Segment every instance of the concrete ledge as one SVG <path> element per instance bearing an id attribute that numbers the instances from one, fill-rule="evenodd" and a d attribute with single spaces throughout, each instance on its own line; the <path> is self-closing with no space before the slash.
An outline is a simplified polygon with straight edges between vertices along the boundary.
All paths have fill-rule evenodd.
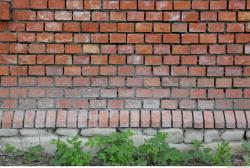
<path id="1" fill-rule="evenodd" d="M 209 147 L 213 150 L 217 149 L 217 144 L 225 140 L 231 143 L 233 153 L 238 153 L 245 152 L 241 145 L 246 142 L 250 142 L 250 130 L 236 129 L 185 129 L 169 128 L 163 129 L 141 128 L 131 129 L 134 134 L 131 138 L 134 142 L 135 146 L 143 145 L 144 141 L 148 139 L 158 132 L 165 132 L 169 134 L 165 141 L 171 145 L 169 146 L 175 147 L 181 150 L 187 150 L 191 148 L 191 142 L 196 139 L 203 142 L 204 147 Z M 124 131 L 128 129 L 112 128 L 94 128 L 75 129 L 60 128 L 56 129 L 13 129 L 13 132 L 6 129 L 0 129 L 0 146 L 2 150 L 5 144 L 9 143 L 15 146 L 16 148 L 24 150 L 31 146 L 40 144 L 45 148 L 45 152 L 50 153 L 55 153 L 55 145 L 51 144 L 51 140 L 59 138 L 65 140 L 69 137 L 77 135 L 83 140 L 83 144 L 87 142 L 88 137 L 99 135 L 100 136 L 108 136 L 113 132 L 120 131 Z M 90 149 L 84 145 L 83 147 L 84 150 L 89 151 Z"/>
<path id="2" fill-rule="evenodd" d="M 243 129 L 250 128 L 250 111 L 238 110 L 211 111 L 211 110 L 196 111 L 186 110 L 17 110 L 1 111 L 0 109 L 0 118 L 1 128 L 9 129 L 12 128 L 18 129 L 19 128 L 101 128 L 118 128 L 116 127 L 125 128 L 195 128 L 199 129 L 204 128 L 210 129 L 213 128 L 224 129 L 222 128 L 235 129 L 233 128 Z"/>

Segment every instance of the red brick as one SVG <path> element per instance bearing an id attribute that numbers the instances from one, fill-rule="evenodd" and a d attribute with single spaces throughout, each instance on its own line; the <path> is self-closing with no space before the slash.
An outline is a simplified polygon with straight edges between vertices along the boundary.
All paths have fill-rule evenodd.
<path id="1" fill-rule="evenodd" d="M 12 111 L 5 111 L 3 112 L 2 121 L 2 128 L 12 128 L 13 120 L 14 112 Z"/>
<path id="2" fill-rule="evenodd" d="M 192 45 L 190 51 L 191 49 L 191 54 L 207 54 L 207 45 Z"/>
<path id="3" fill-rule="evenodd" d="M 72 22 L 68 23 L 64 23 L 63 30 L 63 31 L 68 32 L 80 32 L 81 31 L 80 24 L 81 23 L 75 22 Z"/>
<path id="4" fill-rule="evenodd" d="M 172 125 L 171 111 L 169 110 L 163 110 L 162 113 L 162 118 L 161 116 L 162 120 L 162 127 L 171 127 Z"/>
<path id="5" fill-rule="evenodd" d="M 119 9 L 119 1 L 113 0 L 105 0 L 107 1 L 103 1 L 103 9 Z"/>
<path id="6" fill-rule="evenodd" d="M 163 34 L 163 43 L 179 43 L 180 41 L 180 35 L 178 34 Z"/>
<path id="7" fill-rule="evenodd" d="M 65 0 L 48 0 L 48 5 L 49 9 L 64 9 L 65 7 Z"/>
<path id="8" fill-rule="evenodd" d="M 83 0 L 67 0 L 66 3 L 66 8 L 69 9 L 83 9 Z"/>
<path id="9" fill-rule="evenodd" d="M 29 75 L 44 75 L 45 74 L 45 70 L 44 66 L 29 66 Z"/>
<path id="10" fill-rule="evenodd" d="M 48 128 L 55 128 L 56 120 L 57 111 L 55 110 L 48 110 L 46 114 L 46 118 L 45 127 Z"/>
<path id="11" fill-rule="evenodd" d="M 112 54 L 117 52 L 117 50 L 116 45 L 101 45 L 101 52 L 105 54 L 107 53 L 108 54 Z"/>
<path id="12" fill-rule="evenodd" d="M 202 111 L 193 111 L 194 124 L 194 128 L 203 128 L 204 126 L 203 115 Z"/>
<path id="13" fill-rule="evenodd" d="M 172 26 L 172 32 L 187 32 L 187 24 L 185 23 L 173 23 Z"/>
<path id="14" fill-rule="evenodd" d="M 132 12 L 128 11 L 127 14 L 127 20 L 130 21 L 144 21 L 144 14 L 145 16 L 144 12 L 138 11 L 130 11 Z"/>
<path id="15" fill-rule="evenodd" d="M 130 43 L 143 43 L 144 41 L 144 34 L 128 34 L 127 37 L 127 42 Z M 118 38 L 121 40 L 122 40 L 122 38 Z"/>
<path id="16" fill-rule="evenodd" d="M 226 128 L 235 128 L 236 127 L 236 123 L 234 111 L 230 111 L 232 110 L 228 111 L 224 111 L 226 126 Z"/>
<path id="17" fill-rule="evenodd" d="M 36 40 L 36 41 L 41 42 L 53 42 L 54 38 L 54 37 L 52 33 L 39 33 L 38 35 L 37 33 Z"/>
<path id="18" fill-rule="evenodd" d="M 36 113 L 35 122 L 34 120 L 35 124 L 35 128 L 44 128 L 45 126 L 46 112 L 45 110 L 37 110 Z"/>
<path id="19" fill-rule="evenodd" d="M 239 9 L 237 10 L 241 9 L 245 9 L 245 2 L 243 1 L 239 1 L 233 0 L 229 2 L 229 7 L 227 8 L 235 10 Z"/>
<path id="20" fill-rule="evenodd" d="M 130 10 L 137 9 L 137 2 L 136 1 L 124 0 L 122 1 L 120 1 L 120 9 L 125 10 Z"/>
<path id="21" fill-rule="evenodd" d="M 227 7 L 227 1 L 211 1 L 210 4 L 210 9 L 213 10 L 226 9 Z"/>
<path id="22" fill-rule="evenodd" d="M 211 11 L 203 11 L 201 12 L 200 13 L 202 22 L 203 21 L 216 21 L 217 19 L 217 12 Z"/>
<path id="23" fill-rule="evenodd" d="M 0 63 L 3 64 L 16 64 L 17 62 L 17 56 L 15 55 L 7 55 L 9 56 L 4 55 L 0 55 Z"/>
<path id="24" fill-rule="evenodd" d="M 100 23 L 100 31 L 103 32 L 116 32 L 116 28 L 117 30 L 116 25 L 115 23 L 114 23 Z"/>
<path id="25" fill-rule="evenodd" d="M 37 14 L 37 20 L 52 21 L 54 18 L 54 13 L 49 11 L 38 11 Z"/>
<path id="26" fill-rule="evenodd" d="M 205 111 L 203 112 L 204 118 L 204 128 L 214 128 L 214 126 L 215 120 L 214 122 L 215 119 L 214 118 L 213 111 Z"/>
<path id="27" fill-rule="evenodd" d="M 206 24 L 204 23 L 190 23 L 189 26 L 189 31 L 192 32 L 205 32 L 206 30 Z"/>
<path id="28" fill-rule="evenodd" d="M 247 128 L 247 123 L 245 113 L 246 112 L 242 111 L 236 110 L 238 111 L 234 111 L 236 120 L 237 128 Z"/>
<path id="29" fill-rule="evenodd" d="M 84 0 L 84 9 L 92 9 L 90 10 L 95 9 L 100 9 L 101 7 L 101 0 Z"/>
<path id="30" fill-rule="evenodd" d="M 15 110 L 13 118 L 13 128 L 23 128 L 24 115 L 25 111 L 23 110 Z"/>
<path id="31" fill-rule="evenodd" d="M 36 13 L 35 11 L 27 10 L 16 10 L 12 12 L 12 16 L 14 20 L 36 20 Z"/>
<path id="32" fill-rule="evenodd" d="M 17 38 L 16 33 L 0 33 L 0 42 L 12 42 L 17 41 Z"/>
<path id="33" fill-rule="evenodd" d="M 8 75 L 9 73 L 9 67 L 7 66 L 0 66 L 0 75 Z"/>
<path id="34" fill-rule="evenodd" d="M 250 21 L 250 12 L 238 12 L 238 20 L 241 21 Z"/>
<path id="35" fill-rule="evenodd" d="M 172 48 L 172 53 L 175 54 L 189 54 L 190 50 L 190 47 L 187 45 L 173 45 Z"/>
<path id="36" fill-rule="evenodd" d="M 28 70 L 27 66 L 13 66 L 11 67 L 10 68 L 10 74 L 14 76 L 24 76 L 22 75 L 26 76 L 28 73 L 27 68 Z"/>
<path id="37" fill-rule="evenodd" d="M 108 123 L 109 119 L 109 111 L 105 110 L 100 110 L 99 113 L 99 127 L 109 127 L 109 121 Z"/>
<path id="38" fill-rule="evenodd" d="M 31 8 L 38 9 L 46 9 L 47 7 L 47 1 L 49 0 L 38 0 L 34 1 L 30 1 Z"/>
<path id="39" fill-rule="evenodd" d="M 154 10 L 155 8 L 155 2 L 153 1 L 140 0 L 142 1 L 138 1 L 138 9 L 141 10 Z"/>
<path id="40" fill-rule="evenodd" d="M 242 33 L 240 34 L 236 34 L 236 43 L 250 43 L 249 37 L 250 39 L 250 34 L 243 33 L 245 34 Z"/>
<path id="41" fill-rule="evenodd" d="M 136 23 L 135 27 L 136 25 L 135 30 L 137 32 L 152 32 L 152 24 L 150 23 Z"/>
<path id="42" fill-rule="evenodd" d="M 174 1 L 174 10 L 189 10 L 191 7 L 191 2 L 189 1 Z"/>
<path id="43" fill-rule="evenodd" d="M 66 127 L 67 117 L 67 111 L 65 110 L 58 110 L 57 115 L 56 122 L 56 126 L 59 127 Z"/>
<path id="44" fill-rule="evenodd" d="M 146 57 L 145 58 L 145 65 L 161 65 L 162 63 L 162 57 L 156 56 L 148 56 Z"/>
<path id="45" fill-rule="evenodd" d="M 10 20 L 10 8 L 9 3 L 5 2 L 0 2 L 0 12 L 1 10 L 0 20 Z"/>
<path id="46" fill-rule="evenodd" d="M 194 21 L 198 21 L 199 19 L 199 13 L 197 12 L 183 12 L 182 15 L 182 21 L 188 21 L 186 22 Z"/>
<path id="47" fill-rule="evenodd" d="M 149 127 L 150 127 L 151 122 L 150 124 L 151 119 L 150 112 L 149 110 L 142 110 L 140 115 L 142 116 L 140 118 L 141 122 L 140 126 L 143 127 L 147 127 L 145 128 Z"/>
<path id="48" fill-rule="evenodd" d="M 120 121 L 119 126 L 122 127 L 129 127 L 129 111 L 127 110 L 120 110 Z"/>
<path id="49" fill-rule="evenodd" d="M 198 35 L 196 34 L 182 34 L 181 39 L 182 43 L 186 44 L 193 43 L 198 43 Z"/>
<path id="50" fill-rule="evenodd" d="M 183 112 L 182 110 L 183 122 L 183 128 L 192 128 L 193 126 L 193 116 L 192 111 L 190 111 L 184 110 Z"/>
<path id="51" fill-rule="evenodd" d="M 231 54 L 242 53 L 243 51 L 243 46 L 238 44 L 234 44 L 230 45 L 227 45 L 227 53 Z"/>
<path id="52" fill-rule="evenodd" d="M 130 113 L 130 127 L 139 127 L 140 125 L 140 114 L 139 110 L 131 110 Z"/>
<path id="53" fill-rule="evenodd" d="M 182 122 L 182 112 L 179 110 L 172 110 L 172 119 L 173 127 L 176 128 L 182 128 L 183 123 Z"/>
<path id="54" fill-rule="evenodd" d="M 219 34 L 218 39 L 219 43 L 233 43 L 234 41 L 234 35 L 232 34 Z"/>
<path id="55" fill-rule="evenodd" d="M 35 110 L 26 110 L 25 114 L 24 123 L 24 127 L 27 128 L 33 128 L 34 126 L 34 124 L 36 112 Z"/>
<path id="56" fill-rule="evenodd" d="M 110 20 L 121 21 L 125 21 L 126 19 L 126 12 L 110 12 Z"/>
<path id="57" fill-rule="evenodd" d="M 177 107 L 177 101 L 175 100 L 162 100 L 161 103 L 161 108 L 168 109 L 176 109 Z"/>
<path id="58" fill-rule="evenodd" d="M 236 12 L 233 12 L 225 11 L 223 12 L 219 12 L 218 15 L 218 20 L 221 21 L 235 21 L 236 19 Z"/>
<path id="59" fill-rule="evenodd" d="M 10 44 L 10 53 L 27 53 L 27 45 L 25 44 Z"/>
<path id="60" fill-rule="evenodd" d="M 172 10 L 173 8 L 172 2 L 170 1 L 156 1 L 156 10 Z"/>
<path id="61" fill-rule="evenodd" d="M 162 127 L 161 126 L 161 111 L 157 110 L 152 110 L 151 113 L 151 127 L 156 128 Z"/>
<path id="62" fill-rule="evenodd" d="M 162 19 L 162 12 L 146 12 L 146 21 L 161 21 Z"/>
<path id="63" fill-rule="evenodd" d="M 163 20 L 166 21 L 180 21 L 181 16 L 180 13 L 181 12 L 164 12 L 164 16 Z"/>
<path id="64" fill-rule="evenodd" d="M 154 32 L 170 32 L 170 24 L 166 23 L 155 23 L 154 26 Z"/>
<path id="65" fill-rule="evenodd" d="M 57 32 L 62 31 L 62 23 L 58 22 L 46 22 L 45 25 L 45 30 L 48 31 L 56 31 Z"/>
<path id="66" fill-rule="evenodd" d="M 110 118 L 109 123 L 109 127 L 114 127 L 115 128 L 119 126 L 119 111 L 115 110 L 110 110 L 110 117 L 109 115 Z"/>
<path id="67" fill-rule="evenodd" d="M 21 0 L 23 1 L 17 0 L 12 0 L 12 7 L 14 8 L 18 8 L 22 9 L 29 8 L 30 4 L 29 6 L 30 3 L 28 2 L 31 0 Z"/>
<path id="68" fill-rule="evenodd" d="M 227 24 L 227 32 L 244 32 L 244 24 L 236 23 L 230 23 L 232 24 Z"/>
<path id="69" fill-rule="evenodd" d="M 87 110 L 80 110 L 78 113 L 78 120 L 77 118 L 78 124 L 78 128 L 83 128 L 87 127 L 88 112 Z"/>
<path id="70" fill-rule="evenodd" d="M 74 110 L 70 110 L 68 111 L 67 120 L 67 127 L 72 128 L 76 128 L 77 124 L 77 121 L 78 111 Z"/>
<path id="71" fill-rule="evenodd" d="M 209 6 L 209 1 L 204 1 L 198 0 L 196 1 L 192 1 L 192 9 L 195 9 L 198 10 L 196 9 L 201 10 L 208 10 Z"/>
<path id="72" fill-rule="evenodd" d="M 153 50 L 152 52 L 152 45 L 148 45 L 142 44 L 139 45 L 140 44 L 136 45 L 136 49 L 135 53 L 138 54 L 152 54 Z"/>
<path id="73" fill-rule="evenodd" d="M 107 12 L 92 12 L 92 20 L 95 21 L 108 21 L 109 17 L 109 13 Z"/>
<path id="74" fill-rule="evenodd" d="M 154 54 L 169 54 L 170 52 L 170 45 L 163 45 L 159 44 L 161 45 L 154 45 Z"/>
<path id="75" fill-rule="evenodd" d="M 225 121 L 223 111 L 214 111 L 215 126 L 215 128 L 225 128 Z"/>
<path id="76" fill-rule="evenodd" d="M 250 119 L 250 111 L 248 110 L 246 111 L 245 112 L 247 123 L 247 127 L 250 128 L 250 121 L 249 123 Z"/>

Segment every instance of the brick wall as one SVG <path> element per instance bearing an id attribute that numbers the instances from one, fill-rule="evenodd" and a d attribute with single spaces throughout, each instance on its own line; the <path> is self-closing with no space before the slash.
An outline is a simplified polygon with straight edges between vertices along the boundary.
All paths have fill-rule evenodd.
<path id="1" fill-rule="evenodd" d="M 56 120 L 56 113 L 58 109 L 61 113 L 57 118 L 77 123 L 81 118 L 88 118 L 89 127 L 106 126 L 164 126 L 163 120 L 167 121 L 172 114 L 172 125 L 185 117 L 195 119 L 194 111 L 213 111 L 222 111 L 224 116 L 229 116 L 228 120 L 236 120 L 239 115 L 245 119 L 245 110 L 250 110 L 250 0 L 123 0 L 0 0 L 0 109 L 6 113 L 1 114 L 3 122 L 11 123 L 20 118 L 28 121 L 32 111 L 38 113 L 38 121 Z M 21 113 L 15 120 L 13 119 L 15 109 Z M 75 114 L 74 110 L 83 110 L 79 113 Z M 236 114 L 234 110 L 243 112 Z M 216 116 L 219 112 L 208 116 Z M 69 115 L 63 115 L 65 110 Z M 233 110 L 234 113 L 226 113 Z"/>

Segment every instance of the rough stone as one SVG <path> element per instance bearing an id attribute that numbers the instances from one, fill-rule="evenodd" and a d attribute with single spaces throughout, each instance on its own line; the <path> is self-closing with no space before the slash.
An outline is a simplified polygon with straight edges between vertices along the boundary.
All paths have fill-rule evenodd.
<path id="1" fill-rule="evenodd" d="M 137 147 L 142 145 L 142 143 L 143 145 L 145 141 L 151 138 L 150 136 L 142 135 L 134 135 L 129 138 L 134 142 L 134 146 L 136 146 Z"/>
<path id="2" fill-rule="evenodd" d="M 226 131 L 221 134 L 221 138 L 224 140 L 231 141 L 239 141 L 243 139 L 244 134 L 244 130 L 239 130 L 232 129 L 228 130 L 224 130 Z"/>
<path id="3" fill-rule="evenodd" d="M 95 135 L 103 136 L 107 136 L 111 134 L 117 130 L 113 128 L 87 128 L 85 129 L 81 129 L 81 133 L 79 133 L 83 136 L 88 136 L 86 137 L 93 136 L 97 136 Z"/>
<path id="4" fill-rule="evenodd" d="M 220 135 L 218 130 L 205 130 L 204 133 L 204 142 L 209 143 L 216 141 L 219 141 L 220 139 Z"/>
<path id="5" fill-rule="evenodd" d="M 246 131 L 246 138 L 249 139 L 250 139 L 250 131 Z"/>
<path id="6" fill-rule="evenodd" d="M 119 130 L 123 131 L 121 132 L 129 130 L 132 132 L 136 135 L 142 135 L 142 129 L 138 128 L 122 128 Z"/>
<path id="7" fill-rule="evenodd" d="M 161 129 L 160 132 L 164 132 L 168 134 L 167 135 L 166 142 L 176 144 L 174 143 L 179 143 L 183 142 L 183 130 L 181 129 L 171 128 L 169 129 Z"/>
<path id="8" fill-rule="evenodd" d="M 156 129 L 146 128 L 148 129 L 143 129 L 143 134 L 146 135 L 152 136 L 157 134 L 157 130 Z"/>
<path id="9" fill-rule="evenodd" d="M 35 145 L 39 145 L 39 144 L 44 148 L 44 152 L 46 153 L 53 154 L 56 150 L 56 146 L 55 144 L 51 144 L 51 142 L 53 139 L 57 139 L 57 136 L 53 135 L 49 135 L 51 136 L 46 136 L 34 137 L 36 136 L 28 137 L 21 137 L 21 141 L 23 149 L 23 150 L 27 150 L 30 147 Z"/>
<path id="10" fill-rule="evenodd" d="M 182 143 L 176 144 L 169 143 L 169 146 L 172 148 L 176 148 L 177 150 L 184 151 L 188 151 L 192 149 L 192 146 L 190 144 L 186 144 Z"/>
<path id="11" fill-rule="evenodd" d="M 42 136 L 45 136 L 52 135 L 52 130 L 40 129 L 20 129 L 20 132 L 21 136 L 40 136 L 38 135 Z"/>
<path id="12" fill-rule="evenodd" d="M 184 133 L 184 142 L 186 143 L 190 143 L 194 140 L 203 141 L 203 130 L 202 130 L 188 129 L 190 130 L 186 130 Z"/>
<path id="13" fill-rule="evenodd" d="M 239 154 L 245 151 L 243 147 L 242 148 L 242 144 L 245 142 L 230 142 L 230 146 L 232 147 L 232 154 Z M 193 148 L 191 144 L 187 144 L 182 143 L 178 144 L 170 144 L 169 143 L 170 147 L 175 148 L 181 151 L 188 151 Z M 222 143 L 220 142 L 215 142 L 211 143 L 204 143 L 202 148 L 200 149 L 209 148 L 210 148 L 212 153 L 215 153 L 217 149 L 219 143 Z"/>
<path id="14" fill-rule="evenodd" d="M 65 136 L 70 136 L 70 137 L 78 135 L 79 131 L 79 129 L 75 129 L 65 128 L 59 128 L 56 130 L 56 134 L 58 135 Z"/>
<path id="15" fill-rule="evenodd" d="M 0 137 L 5 137 L 8 136 L 6 137 L 13 136 L 17 136 L 18 134 L 18 129 L 0 129 Z"/>
<path id="16" fill-rule="evenodd" d="M 0 139 L 0 143 L 1 151 L 3 151 L 5 144 L 10 144 L 14 146 L 16 148 L 22 150 L 22 145 L 20 139 L 20 137 L 3 137 L 1 138 Z"/>

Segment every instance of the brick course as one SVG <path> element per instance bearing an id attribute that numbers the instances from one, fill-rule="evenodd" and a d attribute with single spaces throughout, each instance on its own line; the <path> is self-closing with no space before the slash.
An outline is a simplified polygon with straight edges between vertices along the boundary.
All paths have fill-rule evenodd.
<path id="1" fill-rule="evenodd" d="M 109 0 L 0 0 L 0 76 L 0 94 L 1 124 L 2 128 L 41 127 L 150 127 L 239 128 L 244 128 L 248 127 L 250 105 L 250 74 L 250 0 L 244 0 Z"/>

